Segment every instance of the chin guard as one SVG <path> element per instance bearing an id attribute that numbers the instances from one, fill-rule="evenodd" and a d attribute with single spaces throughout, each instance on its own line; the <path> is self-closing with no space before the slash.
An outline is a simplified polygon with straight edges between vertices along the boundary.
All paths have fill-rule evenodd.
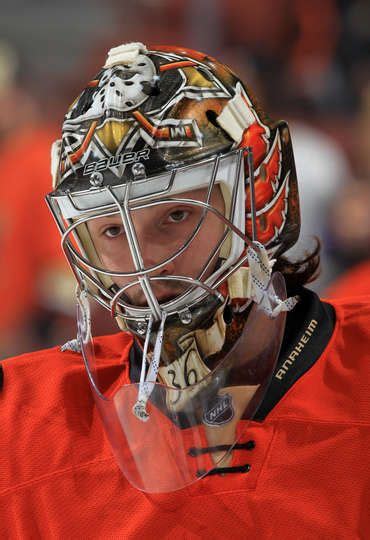
<path id="1" fill-rule="evenodd" d="M 167 492 L 177 490 L 191 484 L 215 468 L 238 465 L 238 453 L 233 450 L 263 398 L 274 370 L 284 332 L 285 312 L 275 308 L 286 299 L 284 280 L 280 274 L 273 274 L 265 294 L 277 316 L 271 318 L 261 306 L 253 303 L 247 321 L 239 338 L 215 368 L 199 380 L 196 380 L 192 365 L 185 361 L 182 365 L 182 380 L 178 377 L 179 371 L 174 370 L 172 383 L 170 387 L 156 381 L 158 354 L 160 347 L 161 334 L 166 320 L 162 320 L 157 333 L 158 348 L 148 366 L 148 376 L 143 375 L 140 383 L 122 384 L 122 363 L 108 365 L 106 358 L 100 366 L 99 352 L 95 347 L 86 294 L 79 306 L 79 337 L 87 370 L 95 399 L 113 449 L 121 469 L 130 482 L 138 489 L 149 492 Z M 213 448 L 212 452 L 194 452 L 194 448 L 199 449 Z M 107 369 L 112 377 L 107 381 Z"/>

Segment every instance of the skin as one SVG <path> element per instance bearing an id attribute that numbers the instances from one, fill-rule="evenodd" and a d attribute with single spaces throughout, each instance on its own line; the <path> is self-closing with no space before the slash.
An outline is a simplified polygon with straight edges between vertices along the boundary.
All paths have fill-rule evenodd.
<path id="1" fill-rule="evenodd" d="M 160 205 L 133 211 L 131 215 L 138 239 L 145 268 L 151 267 L 162 262 L 178 250 L 189 237 L 199 222 L 202 214 L 202 208 L 186 204 L 173 203 L 173 204 Z M 212 213 L 208 212 L 199 232 L 185 252 L 159 269 L 150 273 L 150 277 L 156 276 L 181 275 L 196 278 L 204 266 L 210 254 L 222 236 L 225 224 Z M 94 244 L 104 267 L 110 270 L 124 272 L 134 271 L 134 266 L 129 246 L 120 215 L 109 216 L 91 220 L 88 225 Z M 176 282 L 164 281 L 152 282 L 153 290 L 161 304 L 186 290 L 186 285 Z M 126 294 L 133 305 L 140 306 L 146 305 L 145 296 L 140 286 L 134 286 L 126 290 Z M 219 186 L 215 186 L 210 202 L 212 206 L 223 214 L 225 210 L 224 201 Z M 179 197 L 205 201 L 207 189 L 201 189 L 182 193 Z M 120 288 L 135 279 L 130 277 L 115 277 L 114 281 Z M 217 255 L 212 262 L 207 272 L 206 277 L 212 273 L 217 262 Z"/>

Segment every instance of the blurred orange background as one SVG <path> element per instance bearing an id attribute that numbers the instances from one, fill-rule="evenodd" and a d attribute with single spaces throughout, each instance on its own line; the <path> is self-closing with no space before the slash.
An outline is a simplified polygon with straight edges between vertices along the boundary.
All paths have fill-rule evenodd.
<path id="1" fill-rule="evenodd" d="M 177 44 L 207 52 L 230 66 L 247 83 L 273 118 L 284 118 L 290 122 L 301 197 L 302 229 L 300 241 L 290 254 L 293 259 L 312 246 L 314 234 L 321 238 L 323 246 L 321 276 L 310 286 L 324 296 L 370 293 L 370 105 L 370 3 L 366 0 L 159 0 L 90 0 L 70 1 L 2 0 L 0 24 L 0 282 L 0 358 L 64 342 L 75 336 L 73 278 L 61 253 L 59 235 L 43 199 L 51 189 L 50 166 L 50 145 L 58 135 L 65 110 L 103 63 L 109 48 L 129 41 L 140 41 L 146 44 Z"/>

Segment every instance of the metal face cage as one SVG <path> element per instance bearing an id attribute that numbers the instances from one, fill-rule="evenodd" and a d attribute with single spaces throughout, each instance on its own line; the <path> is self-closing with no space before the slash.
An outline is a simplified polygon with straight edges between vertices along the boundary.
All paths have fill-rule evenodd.
<path id="1" fill-rule="evenodd" d="M 103 306 L 110 310 L 113 316 L 135 326 L 144 333 L 149 319 L 160 322 L 165 312 L 167 317 L 174 315 L 185 318 L 194 306 L 210 296 L 220 304 L 225 300 L 218 287 L 244 264 L 247 258 L 246 249 L 249 245 L 256 249 L 252 239 L 245 234 L 245 211 L 246 185 L 250 185 L 250 205 L 252 212 L 252 224 L 255 224 L 255 211 L 253 181 L 253 157 L 250 149 L 238 149 L 223 155 L 216 155 L 194 164 L 183 167 L 152 177 L 135 179 L 115 185 L 91 177 L 89 190 L 63 189 L 63 185 L 47 196 L 47 201 L 62 236 L 62 247 L 78 281 L 80 289 L 85 291 Z M 133 219 L 135 211 L 174 204 L 185 204 L 200 210 L 198 222 L 191 233 L 177 249 L 162 261 L 150 266 L 145 265 Z M 103 266 L 88 232 L 87 224 L 101 217 L 119 216 L 125 233 L 133 266 L 129 271 L 121 271 Z M 196 276 L 176 275 L 154 275 L 170 262 L 176 259 L 189 248 L 201 229 L 208 215 L 216 216 L 224 225 L 224 232 Z M 186 288 L 177 296 L 161 303 L 152 288 L 159 282 L 174 282 Z M 136 305 L 129 301 L 127 292 L 133 286 L 141 287 L 146 300 L 146 306 Z M 211 205 L 211 198 L 216 185 L 220 186 L 225 203 L 225 215 Z M 180 197 L 182 193 L 205 187 L 206 193 L 204 200 Z M 123 277 L 127 282 L 119 287 L 114 281 Z M 244 164 L 245 158 L 249 167 L 249 175 L 246 179 Z M 210 265 L 217 259 L 217 264 L 209 276 Z"/>

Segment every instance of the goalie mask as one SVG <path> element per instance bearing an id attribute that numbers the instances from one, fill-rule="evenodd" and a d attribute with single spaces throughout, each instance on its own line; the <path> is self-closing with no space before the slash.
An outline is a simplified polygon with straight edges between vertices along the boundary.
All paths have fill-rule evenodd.
<path id="1" fill-rule="evenodd" d="M 111 49 L 104 68 L 92 79 L 65 115 L 61 140 L 54 143 L 52 151 L 53 192 L 46 198 L 62 235 L 62 246 L 78 281 L 78 335 L 96 401 L 119 464 L 130 482 L 143 491 L 160 492 L 180 489 L 216 469 L 239 459 L 235 450 L 239 437 L 264 395 L 277 358 L 284 330 L 285 312 L 294 306 L 295 299 L 286 299 L 283 277 L 272 272 L 273 259 L 294 244 L 299 234 L 299 210 L 295 169 L 288 126 L 285 122 L 274 123 L 258 110 L 244 84 L 226 67 L 207 55 L 181 48 L 160 46 L 148 49 L 138 42 Z M 143 355 L 137 381 L 129 379 L 119 358 L 101 359 L 99 341 L 94 338 L 93 301 L 107 308 L 121 329 L 132 333 Z M 110 380 L 106 382 L 106 363 L 111 361 Z"/>

